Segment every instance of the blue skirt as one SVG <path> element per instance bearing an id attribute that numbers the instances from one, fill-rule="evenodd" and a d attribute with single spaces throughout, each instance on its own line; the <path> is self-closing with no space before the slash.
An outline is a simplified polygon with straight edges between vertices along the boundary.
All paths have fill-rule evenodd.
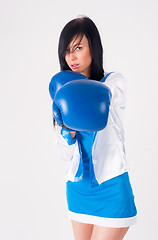
<path id="1" fill-rule="evenodd" d="M 106 181 L 99 185 L 92 188 L 90 181 L 88 173 L 84 175 L 82 180 L 78 182 L 74 182 L 68 181 L 66 187 L 67 199 L 69 215 L 70 219 L 80 222 L 102 226 L 109 227 L 116 227 L 118 228 L 123 227 L 127 227 L 136 223 L 136 218 L 137 212 L 136 207 L 134 201 L 134 197 L 129 178 L 128 172 L 123 173 L 123 174 Z"/>

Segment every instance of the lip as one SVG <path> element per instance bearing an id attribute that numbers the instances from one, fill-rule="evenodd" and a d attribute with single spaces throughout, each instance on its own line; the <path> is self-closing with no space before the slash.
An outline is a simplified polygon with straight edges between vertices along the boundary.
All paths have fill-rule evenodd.
<path id="1" fill-rule="evenodd" d="M 74 64 L 70 65 L 72 69 L 75 69 L 79 67 L 79 64 Z"/>

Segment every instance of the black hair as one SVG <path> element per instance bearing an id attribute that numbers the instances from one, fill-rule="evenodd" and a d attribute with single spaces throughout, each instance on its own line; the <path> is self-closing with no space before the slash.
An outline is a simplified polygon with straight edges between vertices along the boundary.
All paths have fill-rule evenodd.
<path id="1" fill-rule="evenodd" d="M 58 53 L 61 71 L 66 70 L 71 70 L 65 60 L 65 56 L 67 49 L 68 46 L 74 37 L 75 37 L 75 39 L 80 36 L 81 36 L 81 41 L 84 34 L 87 38 L 89 43 L 90 51 L 92 59 L 90 77 L 90 79 L 96 80 L 100 81 L 104 76 L 103 61 L 103 49 L 99 32 L 96 26 L 92 20 L 90 18 L 86 17 L 80 17 L 72 20 L 66 24 L 62 31 L 60 35 L 58 49 Z"/>

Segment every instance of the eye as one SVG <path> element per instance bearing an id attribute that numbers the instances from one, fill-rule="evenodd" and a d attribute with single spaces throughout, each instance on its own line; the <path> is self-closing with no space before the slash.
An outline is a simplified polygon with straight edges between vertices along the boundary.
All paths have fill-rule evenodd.
<path id="1" fill-rule="evenodd" d="M 78 48 L 77 46 L 75 50 L 77 50 L 77 51 L 82 49 L 81 45 L 80 47 L 79 45 Z"/>

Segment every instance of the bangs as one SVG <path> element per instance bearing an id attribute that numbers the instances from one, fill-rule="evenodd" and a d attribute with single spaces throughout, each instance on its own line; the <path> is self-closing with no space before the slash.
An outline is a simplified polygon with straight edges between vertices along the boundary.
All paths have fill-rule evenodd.
<path id="1" fill-rule="evenodd" d="M 80 20 L 74 22 L 72 21 L 68 24 L 66 25 L 61 33 L 62 43 L 60 46 L 61 49 L 60 50 L 62 49 L 63 55 L 65 56 L 67 48 L 68 48 L 68 46 L 71 42 L 71 41 L 75 42 L 79 37 L 79 41 L 78 46 L 82 40 L 83 36 L 86 35 L 87 32 L 85 28 L 84 23 L 83 25 L 81 19 L 78 19 Z M 72 25 L 71 23 L 72 22 Z M 60 43 L 60 40 L 59 41 Z"/>
<path id="2" fill-rule="evenodd" d="M 73 53 L 80 44 L 82 40 L 84 35 L 82 33 L 82 36 L 79 32 L 79 34 L 72 37 L 72 39 L 71 39 L 69 44 L 68 45 L 66 49 L 66 51 L 70 52 L 68 53 Z M 76 44 L 75 45 L 76 46 L 73 46 L 74 44 L 73 44 L 78 38 L 78 43 Z M 72 41 L 72 46 L 73 47 L 69 46 L 69 45 Z"/>

